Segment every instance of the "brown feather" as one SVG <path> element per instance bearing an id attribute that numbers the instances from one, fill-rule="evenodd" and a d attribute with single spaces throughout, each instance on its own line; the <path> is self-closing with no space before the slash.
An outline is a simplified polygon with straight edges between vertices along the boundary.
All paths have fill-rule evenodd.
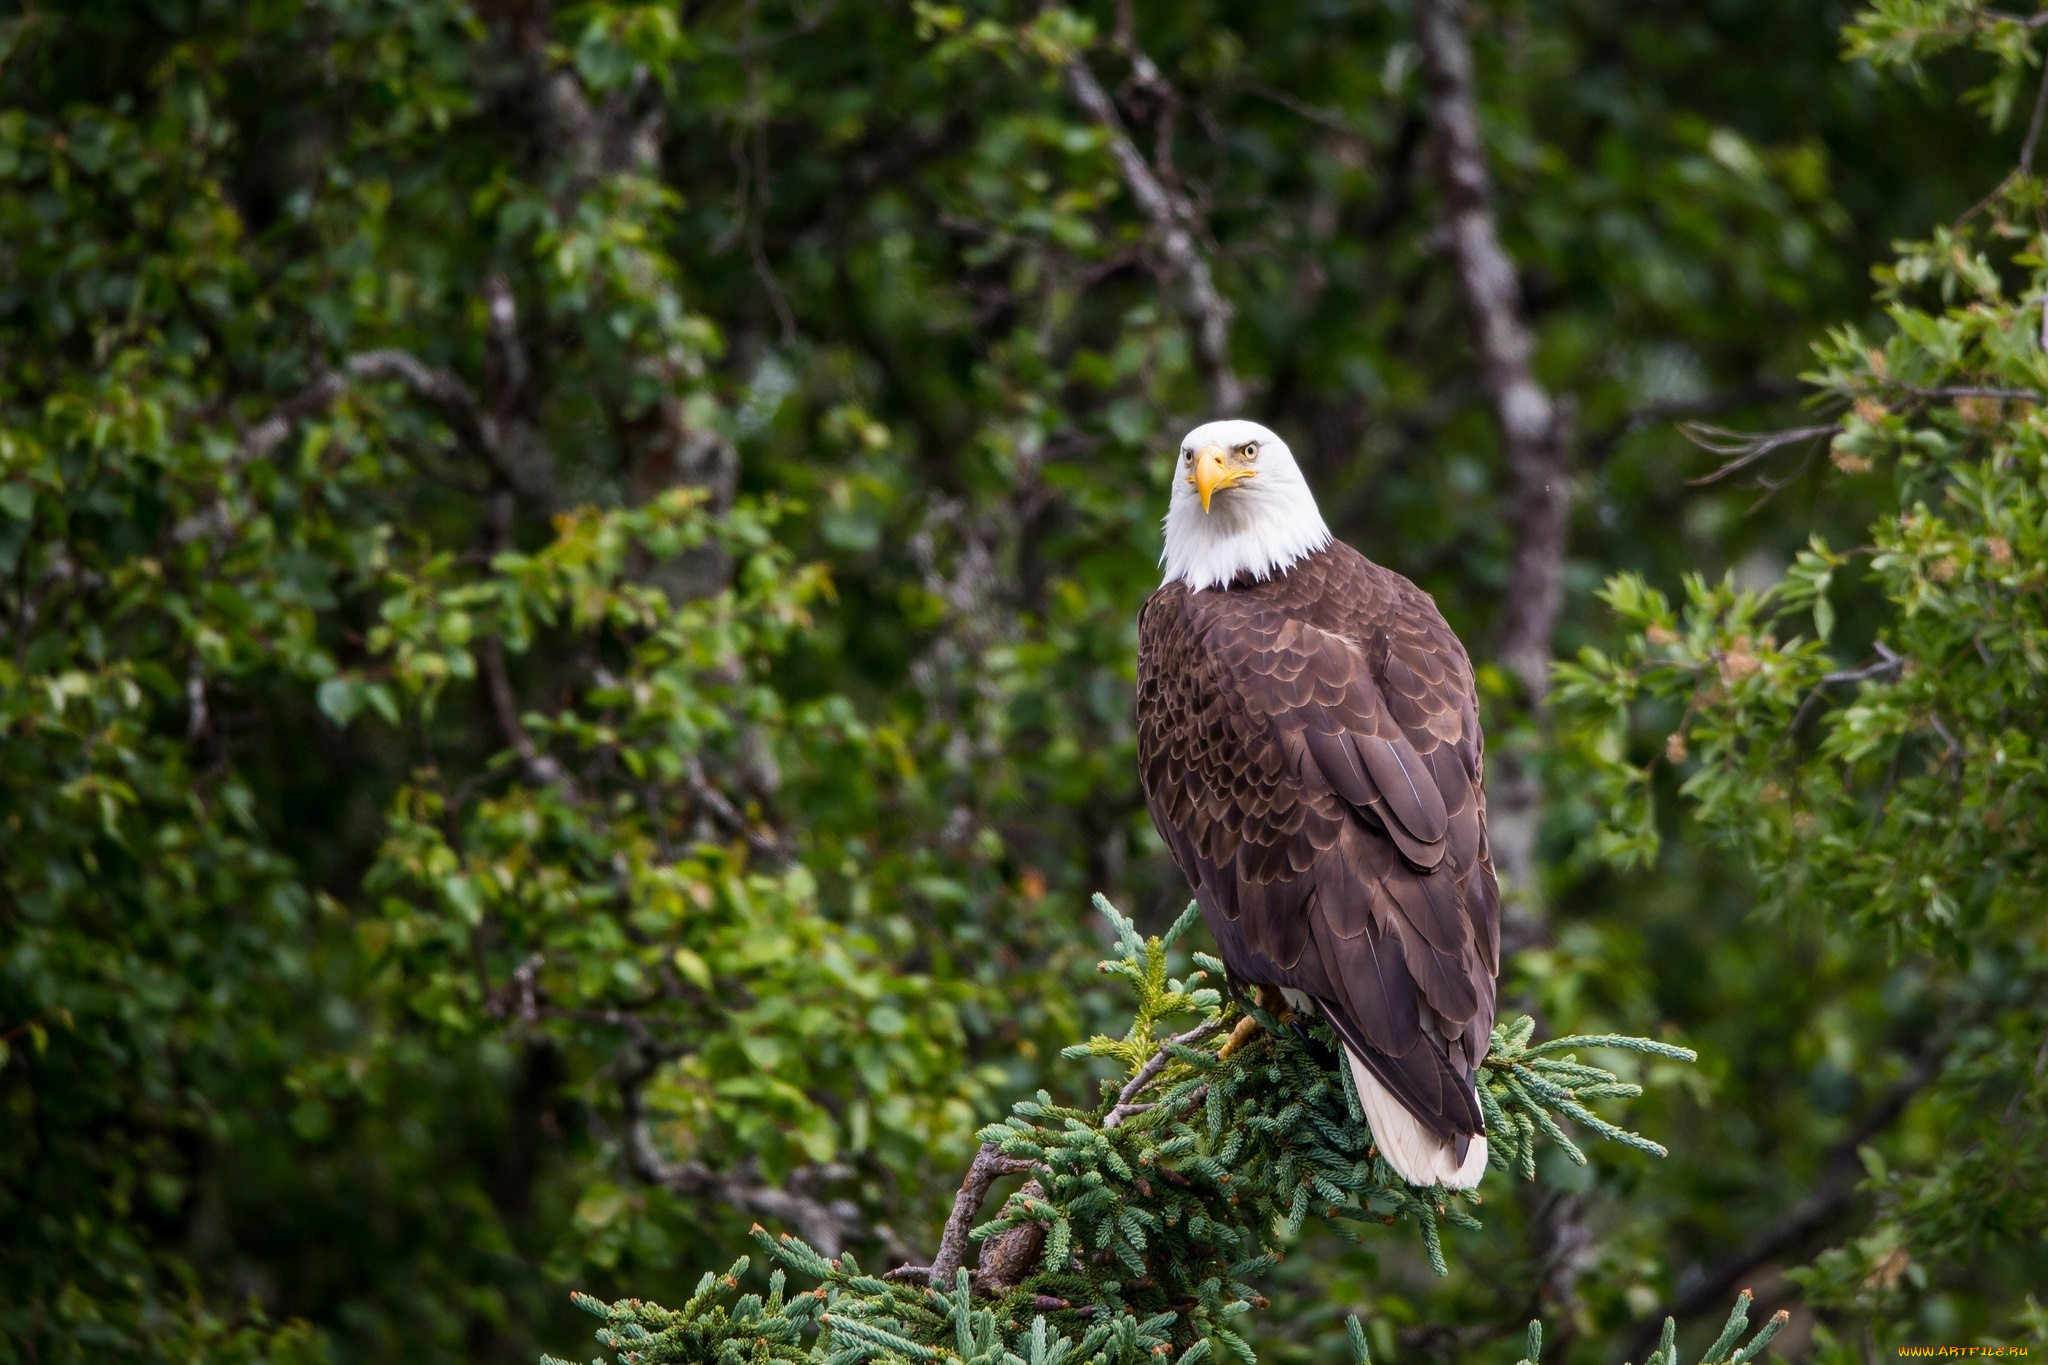
<path id="1" fill-rule="evenodd" d="M 1137 719 L 1141 777 L 1155 822 L 1193 888 L 1232 975 L 1243 983 L 1292 987 L 1313 997 L 1379 1081 L 1425 1126 L 1450 1142 L 1484 1132 L 1472 1078 L 1491 1036 L 1499 953 L 1499 901 L 1485 830 L 1482 741 L 1470 660 L 1426 593 L 1338 542 L 1274 577 L 1196 593 L 1174 582 L 1154 593 L 1141 614 Z"/>

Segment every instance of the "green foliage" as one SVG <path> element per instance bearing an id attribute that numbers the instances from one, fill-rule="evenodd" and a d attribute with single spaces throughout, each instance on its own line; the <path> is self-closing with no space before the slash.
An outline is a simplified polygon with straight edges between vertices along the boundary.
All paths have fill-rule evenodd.
<path id="1" fill-rule="evenodd" d="M 1164 1315 L 1143 1321 L 1126 1313 L 1070 1338 L 1040 1315 L 1005 1344 L 999 1325 L 1000 1307 L 977 1306 L 966 1270 L 959 1273 L 953 1293 L 912 1289 L 864 1275 L 847 1257 L 830 1264 L 805 1247 L 758 1234 L 771 1258 L 825 1282 L 819 1290 L 786 1296 L 784 1271 L 772 1271 L 768 1296 L 739 1292 L 750 1262 L 743 1256 L 723 1276 L 707 1271 L 684 1308 L 676 1312 L 631 1299 L 608 1305 L 579 1294 L 577 1304 L 608 1323 L 597 1335 L 601 1343 L 637 1365 L 679 1365 L 683 1362 L 833 1362 L 961 1360 L 966 1365 L 1124 1365 L 1170 1358 L 1177 1365 L 1222 1358 L 1207 1336 L 1175 1354 Z M 1745 1340 L 1751 1297 L 1745 1290 L 1717 1339 L 1699 1357 L 1698 1365 L 1748 1365 L 1779 1335 L 1790 1315 L 1781 1311 Z M 1678 1365 L 1673 1320 L 1667 1319 L 1663 1339 L 1644 1365 Z M 1356 1365 L 1372 1365 L 1371 1353 L 1358 1318 L 1350 1317 L 1346 1329 Z M 1530 1322 L 1522 1365 L 1539 1365 L 1543 1326 Z M 818 1326 L 837 1348 L 802 1350 L 804 1332 Z"/>
<path id="2" fill-rule="evenodd" d="M 1609 812 L 1599 851 L 1628 861 L 1654 858 L 1659 841 L 1652 798 L 1660 765 L 1683 773 L 1678 789 L 1701 824 L 1755 870 L 1767 909 L 1782 917 L 1806 916 L 1912 963 L 1931 1084 L 1917 1153 L 1897 1166 L 1864 1149 L 1877 1222 L 1797 1274 L 1808 1302 L 1859 1313 L 1890 1341 L 1907 1306 L 1940 1293 L 1926 1266 L 2019 1255 L 2038 1266 L 2035 1232 L 2048 1211 L 2041 1156 L 2048 1148 L 2039 1052 L 2048 959 L 2038 908 L 2048 881 L 2043 845 L 2042 679 L 2048 659 L 2048 623 L 2040 601 L 2048 446 L 2040 414 L 2048 389 L 2041 300 L 2048 287 L 2048 240 L 2030 222 L 2040 183 L 2019 173 L 1995 195 L 1987 223 L 1942 230 L 1877 273 L 1887 323 L 1881 342 L 1845 325 L 1819 344 L 1812 381 L 1843 413 L 1826 437 L 1835 478 L 1890 481 L 1889 504 L 1855 552 L 1834 553 L 1817 536 L 1777 583 L 1759 589 L 1689 578 L 1681 606 L 1632 576 L 1613 580 L 1603 596 L 1633 633 L 1616 652 L 1589 649 L 1559 672 L 1562 697 L 1579 711 L 1575 745 Z M 1990 43 L 1977 6 L 1883 7 L 1855 32 L 1899 62 L 1936 50 L 1969 23 L 2009 67 L 2032 67 L 2032 50 Z M 1659 755 L 1632 760 L 1629 734 L 1646 718 L 1674 716 Z M 1857 620 L 1858 653 L 1844 657 L 1836 600 Z"/>
<path id="3" fill-rule="evenodd" d="M 196 1269 L 283 1196 L 312 1224 L 350 1219 L 366 1182 L 393 1217 L 354 1223 L 339 1283 L 295 1279 L 284 1302 L 317 1314 L 354 1295 L 358 1342 L 395 1335 L 419 1291 L 440 1305 L 403 1334 L 447 1344 L 518 1323 L 489 1265 L 660 1263 L 702 1231 L 682 1191 L 621 1184 L 619 1130 L 652 1156 L 779 1182 L 796 1166 L 907 1173 L 967 1146 L 985 1078 L 962 1058 L 961 987 L 910 971 L 852 907 L 872 894 L 872 871 L 823 819 L 785 835 L 776 802 L 785 772 L 873 792 L 899 780 L 900 756 L 832 693 L 789 699 L 769 675 L 830 585 L 776 540 L 773 499 L 711 510 L 691 487 L 564 512 L 563 483 L 637 477 L 650 425 L 684 441 L 718 411 L 701 384 L 717 335 L 684 306 L 668 247 L 675 197 L 636 166 L 600 176 L 525 156 L 519 137 L 496 137 L 484 29 L 463 5 L 271 7 L 158 51 L 145 84 L 102 105 L 42 98 L 78 41 L 128 33 L 116 12 L 14 19 L 4 163 L 8 354 L 0 443 L 0 533 L 11 647 L 0 669 L 8 864 L 0 1080 L 19 1140 L 6 1146 L 0 1360 L 102 1341 L 137 1359 L 221 1350 L 257 1331 L 211 1309 Z M 246 81 L 267 64 L 333 92 L 325 159 L 259 227 L 247 219 Z M 591 18 L 577 66 L 604 88 L 607 33 L 636 53 L 674 28 L 648 13 Z M 547 1203 L 532 1197 L 549 1133 L 570 1142 Z M 361 1282 L 390 1239 L 423 1278 Z M 550 441 L 607 442 L 581 471 L 553 462 Z M 526 1150 L 495 1175 L 464 1149 Z M 720 584 L 690 593 L 676 583 L 709 561 Z M 422 1248 L 409 1224 L 446 1225 L 448 1246 Z M 507 1128 L 505 1077 L 530 1093 Z M 210 1230 L 189 1240 L 144 1230 L 184 1222 Z"/>
<path id="4" fill-rule="evenodd" d="M 762 670 L 806 619 L 806 603 L 823 588 L 816 573 L 796 572 L 747 507 L 713 524 L 686 489 L 632 511 L 565 515 L 547 547 L 468 568 L 440 554 L 414 572 L 390 571 L 368 646 L 408 712 L 424 725 L 449 682 L 476 677 L 476 641 L 497 641 L 514 658 L 541 648 L 611 655 L 583 696 L 549 714 L 522 718 L 532 741 L 588 777 L 466 798 L 437 767 L 423 770 L 395 796 L 385 839 L 363 882 L 382 912 L 357 930 L 412 1012 L 453 1036 L 493 1031 L 510 1019 L 597 1071 L 627 1043 L 654 1066 L 646 1108 L 687 1149 L 751 1151 L 772 1180 L 804 1162 L 831 1162 L 847 1137 L 834 1112 L 857 1103 L 873 1114 L 857 1144 L 911 1163 L 926 1150 L 960 1150 L 967 1108 L 957 1103 L 960 1037 L 953 1001 L 927 977 L 887 972 L 871 940 L 834 924 L 820 911 L 817 877 L 774 847 L 706 842 L 678 850 L 672 831 L 687 828 L 705 765 L 732 766 L 739 745 L 851 744 L 816 705 L 789 716 Z M 636 560 L 671 560 L 716 534 L 734 564 L 734 588 L 681 604 L 629 572 Z M 514 754 L 463 780 L 498 782 Z"/>
<path id="5" fill-rule="evenodd" d="M 1123 1064 L 1092 1111 L 1056 1104 L 1044 1091 L 980 1134 L 989 1147 L 1035 1174 L 974 1237 L 984 1242 L 1029 1226 L 1045 1229 L 1035 1269 L 979 1298 L 965 1269 L 951 1291 L 863 1273 L 850 1255 L 828 1260 L 795 1236 L 754 1232 L 773 1263 L 822 1282 L 821 1289 L 788 1297 L 783 1269 L 773 1272 L 768 1297 L 739 1293 L 744 1259 L 723 1276 L 707 1272 L 679 1311 L 629 1299 L 608 1305 L 583 1295 L 577 1303 L 606 1321 L 598 1340 L 625 1360 L 643 1362 L 805 1361 L 831 1365 L 904 1360 L 1135 1365 L 1168 1355 L 1179 1365 L 1215 1359 L 1257 1360 L 1239 1321 L 1269 1300 L 1249 1281 L 1272 1267 L 1312 1211 L 1341 1237 L 1357 1240 L 1356 1224 L 1413 1222 L 1439 1274 L 1446 1272 L 1438 1220 L 1477 1230 L 1470 1193 L 1410 1188 L 1379 1156 L 1327 1025 L 1300 1031 L 1262 1014 L 1255 1040 L 1222 1056 L 1225 1031 L 1238 1012 L 1201 980 L 1222 968 L 1210 958 L 1185 979 L 1167 976 L 1168 953 L 1199 917 L 1192 903 L 1165 934 L 1141 939 L 1126 916 L 1096 897 L 1117 938 L 1103 971 L 1129 981 L 1137 994 L 1133 1027 L 1123 1040 L 1100 1037 L 1066 1050 L 1069 1058 L 1114 1057 Z M 1522 1019 L 1499 1028 L 1486 1074 L 1490 1131 L 1549 1135 L 1579 1157 L 1551 1110 L 1647 1151 L 1662 1149 L 1589 1113 L 1579 1101 L 1640 1094 L 1608 1072 L 1568 1060 L 1570 1048 L 1615 1047 L 1692 1060 L 1688 1050 L 1637 1038 L 1570 1038 L 1528 1047 L 1534 1021 Z M 1707 1360 L 1741 1365 L 1763 1348 L 1783 1316 L 1743 1353 L 1726 1355 L 1746 1320 L 1747 1296 Z M 1161 1039 L 1155 1029 L 1176 1015 L 1195 1015 L 1195 1027 Z M 1668 1340 L 1661 1362 L 1677 1360 Z"/>

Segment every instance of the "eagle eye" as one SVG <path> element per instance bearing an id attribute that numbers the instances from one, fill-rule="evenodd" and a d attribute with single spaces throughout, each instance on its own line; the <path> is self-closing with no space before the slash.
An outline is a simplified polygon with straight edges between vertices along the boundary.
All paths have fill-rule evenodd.
<path id="1" fill-rule="evenodd" d="M 1241 453 L 1246 460 L 1256 460 L 1259 450 L 1257 441 L 1248 441 L 1241 449 Z"/>

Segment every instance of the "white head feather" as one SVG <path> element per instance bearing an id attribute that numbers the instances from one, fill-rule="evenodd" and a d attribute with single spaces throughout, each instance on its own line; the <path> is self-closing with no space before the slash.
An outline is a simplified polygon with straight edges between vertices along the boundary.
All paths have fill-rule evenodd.
<path id="1" fill-rule="evenodd" d="M 1237 419 L 1209 422 L 1187 433 L 1177 456 L 1169 508 L 1165 518 L 1164 581 L 1184 580 L 1192 590 L 1223 587 L 1243 572 L 1261 580 L 1286 571 L 1299 560 L 1326 547 L 1333 539 L 1290 449 L 1276 434 L 1258 423 Z M 1216 491 L 1206 512 L 1190 476 L 1195 455 L 1211 445 L 1235 453 L 1249 443 L 1256 448 L 1250 464 L 1255 476 Z"/>

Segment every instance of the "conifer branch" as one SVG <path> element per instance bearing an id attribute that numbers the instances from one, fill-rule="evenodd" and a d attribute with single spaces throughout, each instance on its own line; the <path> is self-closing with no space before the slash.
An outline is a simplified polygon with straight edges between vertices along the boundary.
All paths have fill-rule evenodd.
<path id="1" fill-rule="evenodd" d="M 891 1274 L 900 1277 L 919 1277 L 938 1283 L 949 1281 L 963 1265 L 975 1214 L 995 1179 L 1033 1169 L 1033 1162 L 1005 1156 L 995 1143 L 985 1142 L 978 1151 L 956 1196 L 931 1266 L 927 1268 L 904 1266 Z"/>
<path id="2" fill-rule="evenodd" d="M 849 1253 L 830 1258 L 805 1236 L 754 1234 L 776 1269 L 767 1298 L 739 1292 L 744 1259 L 724 1277 L 707 1276 L 679 1313 L 635 1300 L 577 1302 L 606 1320 L 599 1340 L 645 1364 L 722 1359 L 731 1351 L 788 1365 L 860 1365 L 883 1361 L 1119 1365 L 1195 1365 L 1221 1353 L 1253 1360 L 1237 1320 L 1267 1303 L 1253 1282 L 1279 1260 L 1281 1238 L 1315 1215 L 1338 1237 L 1357 1241 L 1363 1225 L 1412 1222 L 1434 1267 L 1446 1270 L 1443 1225 L 1476 1228 L 1476 1196 L 1409 1186 L 1378 1156 L 1333 1034 L 1317 1023 L 1304 1038 L 1253 1009 L 1265 1028 L 1227 1059 L 1218 1050 L 1237 1009 L 1203 979 L 1221 965 L 1198 954 L 1188 978 L 1170 976 L 1172 946 L 1199 918 L 1193 906 L 1163 935 L 1141 938 L 1128 918 L 1097 897 L 1117 936 L 1104 971 L 1130 982 L 1137 996 L 1131 1031 L 1069 1047 L 1067 1057 L 1115 1057 L 1127 1067 L 1094 1112 L 1060 1104 L 1043 1090 L 988 1129 L 956 1196 L 933 1264 L 868 1275 Z M 1577 1055 L 1591 1048 L 1619 1048 L 1690 1060 L 1690 1050 L 1651 1040 L 1598 1034 L 1531 1045 L 1533 1024 L 1524 1018 L 1497 1029 L 1480 1091 L 1499 1163 L 1532 1173 L 1535 1134 L 1545 1133 L 1584 1160 L 1552 1115 L 1562 1114 L 1606 1137 L 1651 1152 L 1662 1148 L 1593 1114 L 1585 1102 L 1640 1091 Z M 635 1160 L 667 1184 L 701 1182 L 701 1174 L 663 1163 L 637 1124 L 629 1141 Z M 1029 1171 L 1033 1177 L 986 1223 L 972 1222 L 995 1179 Z M 791 1297 L 783 1288 L 785 1271 L 811 1277 L 821 1287 Z M 968 1242 L 984 1241 L 982 1274 L 964 1268 Z M 1191 1012 L 1197 1024 L 1160 1038 L 1162 1021 Z M 1750 1357 L 1737 1352 L 1711 1365 L 1740 1365 Z"/>
<path id="3" fill-rule="evenodd" d="M 1117 1103 L 1103 1119 L 1104 1128 L 1114 1128 L 1126 1118 L 1149 1109 L 1150 1105 L 1137 1102 L 1136 1098 L 1153 1082 L 1176 1057 L 1175 1048 L 1186 1048 L 1220 1031 L 1223 1027 L 1221 1019 L 1212 1019 L 1170 1039 L 1146 1062 L 1118 1094 Z"/>

